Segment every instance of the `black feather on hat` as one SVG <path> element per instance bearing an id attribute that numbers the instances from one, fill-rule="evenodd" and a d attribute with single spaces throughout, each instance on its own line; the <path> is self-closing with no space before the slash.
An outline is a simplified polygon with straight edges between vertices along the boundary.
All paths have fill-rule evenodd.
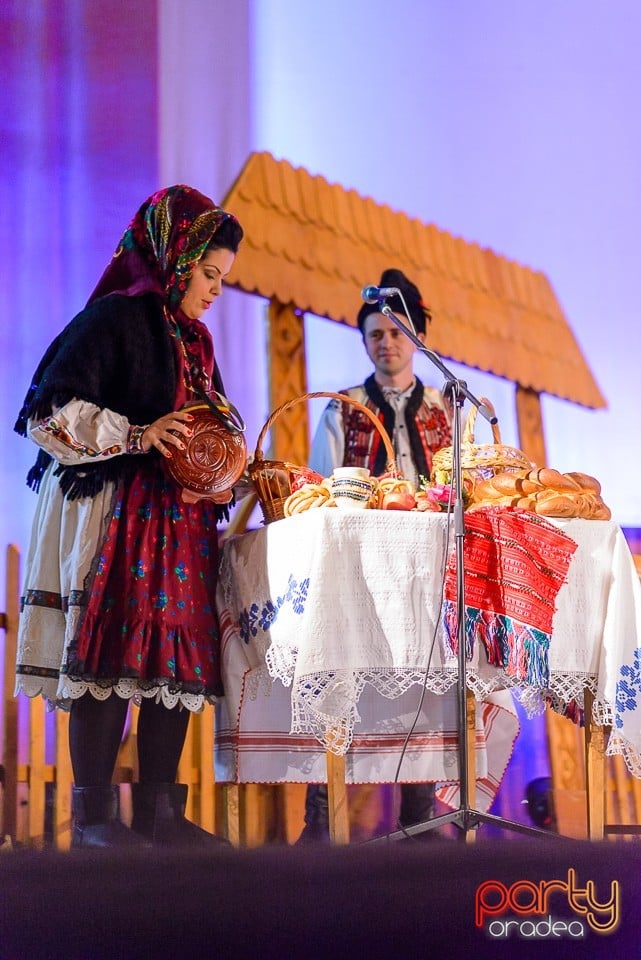
<path id="1" fill-rule="evenodd" d="M 401 291 L 416 332 L 424 334 L 426 330 L 426 324 L 431 321 L 431 313 L 423 301 L 422 295 L 416 285 L 409 280 L 400 269 L 390 268 L 383 271 L 380 279 L 379 286 L 384 287 L 395 287 Z M 363 303 L 357 316 L 357 322 L 359 329 L 363 333 L 365 320 L 370 314 L 380 312 L 380 306 L 377 302 L 373 304 Z M 403 304 L 399 296 L 394 296 L 387 301 L 390 308 L 394 313 L 405 316 Z"/>

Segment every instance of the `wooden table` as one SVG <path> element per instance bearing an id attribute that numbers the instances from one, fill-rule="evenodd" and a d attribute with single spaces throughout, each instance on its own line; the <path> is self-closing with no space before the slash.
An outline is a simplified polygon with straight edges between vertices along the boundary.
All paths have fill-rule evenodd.
<path id="1" fill-rule="evenodd" d="M 396 779 L 406 733 L 415 717 L 423 683 L 427 692 L 398 777 L 401 782 L 434 780 L 442 785 L 442 797 L 455 808 L 457 797 L 456 660 L 445 644 L 440 604 L 443 567 L 454 545 L 445 515 L 315 510 L 228 540 L 223 550 L 218 600 L 223 636 L 223 669 L 226 697 L 218 710 L 216 744 L 217 780 L 230 783 L 327 781 L 336 791 L 346 782 L 390 782 Z M 476 645 L 466 679 L 478 702 L 473 757 L 476 769 L 476 808 L 482 811 L 490 807 L 510 756 L 519 725 L 508 690 L 515 690 L 532 715 L 549 699 L 558 710 L 568 709 L 574 701 L 588 708 L 586 738 L 590 837 L 603 836 L 602 767 L 606 751 L 623 753 L 633 774 L 641 776 L 641 697 L 620 697 L 626 684 L 639 693 L 638 655 L 641 644 L 641 590 L 629 549 L 619 527 L 612 522 L 572 520 L 553 523 L 577 544 L 565 583 L 558 594 L 549 649 L 549 674 L 544 685 L 531 683 L 487 663 L 481 644 Z M 340 840 L 347 816 L 333 825 Z"/>

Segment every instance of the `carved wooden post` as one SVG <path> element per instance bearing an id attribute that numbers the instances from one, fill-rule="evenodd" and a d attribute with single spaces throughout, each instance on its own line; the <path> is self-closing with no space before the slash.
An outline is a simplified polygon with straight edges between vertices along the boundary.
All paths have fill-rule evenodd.
<path id="1" fill-rule="evenodd" d="M 546 467 L 546 460 L 545 441 L 542 420 L 540 394 L 530 389 L 524 388 L 517 384 L 516 391 L 516 409 L 520 448 L 537 467 Z"/>
<path id="2" fill-rule="evenodd" d="M 284 305 L 273 299 L 269 304 L 268 321 L 268 368 L 270 407 L 272 411 L 289 400 L 307 393 L 307 386 L 303 314 L 291 305 Z M 306 465 L 309 451 L 309 431 L 307 405 L 302 403 L 293 407 L 275 421 L 271 429 L 271 456 L 277 459 L 287 460 Z"/>

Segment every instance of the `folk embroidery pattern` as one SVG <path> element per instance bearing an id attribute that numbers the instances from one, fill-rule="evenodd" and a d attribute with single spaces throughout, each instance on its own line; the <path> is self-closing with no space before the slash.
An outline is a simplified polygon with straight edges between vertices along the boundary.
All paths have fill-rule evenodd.
<path id="1" fill-rule="evenodd" d="M 249 608 L 245 607 L 239 614 L 239 629 L 241 637 L 246 644 L 250 643 L 251 639 L 257 636 L 259 631 L 268 632 L 282 610 L 290 604 L 295 614 L 300 615 L 304 612 L 309 586 L 309 577 L 299 582 L 290 574 L 285 593 L 281 596 L 276 597 L 275 601 L 268 599 L 261 604 L 253 602 Z"/>

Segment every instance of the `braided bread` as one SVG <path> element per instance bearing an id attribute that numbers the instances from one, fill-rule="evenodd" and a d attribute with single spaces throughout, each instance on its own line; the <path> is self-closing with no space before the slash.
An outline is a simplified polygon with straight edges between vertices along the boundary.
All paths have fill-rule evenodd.
<path id="1" fill-rule="evenodd" d="M 283 509 L 285 518 L 306 511 L 306 510 L 323 506 L 336 506 L 335 502 L 332 498 L 328 480 L 324 480 L 321 484 L 311 483 L 305 484 L 291 494 L 285 501 Z"/>
<path id="2" fill-rule="evenodd" d="M 597 479 L 581 472 L 561 473 L 555 469 L 542 468 L 528 471 L 503 472 L 476 484 L 471 509 L 494 505 L 511 506 L 532 511 L 541 516 L 609 520 L 612 514 L 601 498 L 601 486 Z"/>

